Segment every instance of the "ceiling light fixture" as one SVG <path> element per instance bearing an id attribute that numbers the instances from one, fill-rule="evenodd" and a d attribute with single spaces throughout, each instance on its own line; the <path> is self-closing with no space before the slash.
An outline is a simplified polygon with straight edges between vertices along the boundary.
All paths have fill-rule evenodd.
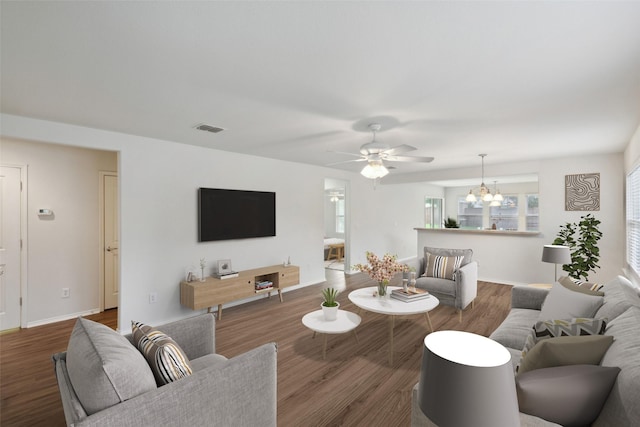
<path id="1" fill-rule="evenodd" d="M 484 201 L 489 202 L 493 200 L 493 196 L 491 193 L 489 188 L 485 185 L 484 180 L 484 158 L 488 154 L 479 154 L 482 160 L 482 171 L 481 184 L 479 190 L 479 198 Z M 465 200 L 469 202 L 475 202 L 477 199 L 473 192 L 471 188 Z"/>
<path id="2" fill-rule="evenodd" d="M 365 177 L 371 179 L 376 179 L 381 178 L 385 176 L 389 173 L 388 169 L 383 165 L 382 160 L 370 160 L 367 165 L 362 169 L 361 174 Z"/>

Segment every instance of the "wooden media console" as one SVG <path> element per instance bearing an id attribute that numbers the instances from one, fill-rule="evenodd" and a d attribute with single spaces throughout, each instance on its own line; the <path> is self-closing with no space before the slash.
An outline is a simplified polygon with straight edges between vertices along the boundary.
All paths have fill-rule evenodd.
<path id="1" fill-rule="evenodd" d="M 238 272 L 238 276 L 224 279 L 208 277 L 203 281 L 190 282 L 182 281 L 180 285 L 180 296 L 181 304 L 194 310 L 200 310 L 206 308 L 211 312 L 213 306 L 218 306 L 217 317 L 221 321 L 223 304 L 251 297 L 260 294 L 267 294 L 270 298 L 272 291 L 277 291 L 281 302 L 283 301 L 282 289 L 299 284 L 299 267 L 292 265 L 276 265 Z M 256 282 L 270 281 L 274 284 L 272 288 L 256 290 Z"/>

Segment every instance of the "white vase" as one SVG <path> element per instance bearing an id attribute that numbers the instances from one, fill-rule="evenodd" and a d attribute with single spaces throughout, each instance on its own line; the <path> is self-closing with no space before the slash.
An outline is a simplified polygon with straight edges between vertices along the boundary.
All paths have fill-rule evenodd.
<path id="1" fill-rule="evenodd" d="M 339 307 L 340 303 L 336 302 L 337 305 L 334 307 L 327 307 L 322 304 L 321 305 L 325 320 L 329 321 L 333 321 L 337 319 L 337 314 Z"/>

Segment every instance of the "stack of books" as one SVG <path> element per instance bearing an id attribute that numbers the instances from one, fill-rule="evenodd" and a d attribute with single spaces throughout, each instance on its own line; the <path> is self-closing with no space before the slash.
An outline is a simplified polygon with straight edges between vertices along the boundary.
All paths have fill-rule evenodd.
<path id="1" fill-rule="evenodd" d="M 231 272 L 221 273 L 223 274 L 218 273 L 214 273 L 213 276 L 214 277 L 220 279 L 225 279 L 234 278 L 239 276 L 239 273 L 234 271 L 229 271 Z"/>
<path id="2" fill-rule="evenodd" d="M 255 290 L 257 291 L 261 291 L 274 288 L 273 287 L 273 283 L 270 281 L 259 281 L 255 283 Z"/>
<path id="3" fill-rule="evenodd" d="M 392 298 L 405 302 L 411 302 L 427 298 L 430 296 L 428 291 L 422 289 L 416 288 L 412 288 L 406 291 L 399 289 L 392 290 L 391 295 Z"/>

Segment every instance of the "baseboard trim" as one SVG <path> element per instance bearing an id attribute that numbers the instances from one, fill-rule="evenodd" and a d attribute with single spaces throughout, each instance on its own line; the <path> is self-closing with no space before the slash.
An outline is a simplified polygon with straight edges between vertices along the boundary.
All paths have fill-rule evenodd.
<path id="1" fill-rule="evenodd" d="M 61 316 L 59 316 L 27 323 L 26 328 L 30 328 L 67 320 L 76 318 L 88 315 L 95 314 L 99 313 L 101 311 L 97 308 L 89 310 L 86 311 L 68 314 Z"/>

